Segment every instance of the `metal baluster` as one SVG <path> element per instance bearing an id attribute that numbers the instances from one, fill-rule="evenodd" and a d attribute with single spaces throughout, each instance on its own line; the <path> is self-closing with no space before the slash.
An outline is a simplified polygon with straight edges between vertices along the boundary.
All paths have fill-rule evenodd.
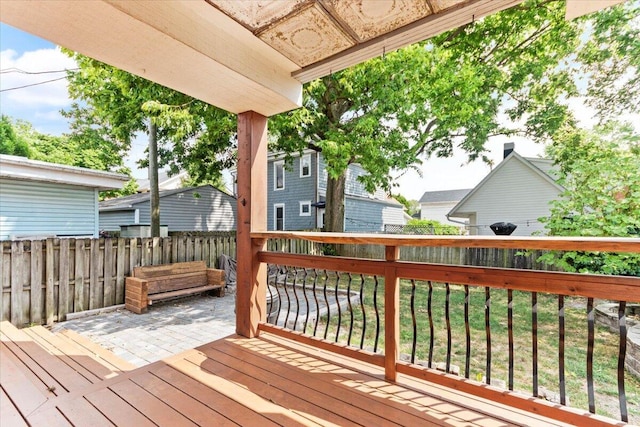
<path id="1" fill-rule="evenodd" d="M 337 271 L 336 273 L 335 294 L 335 299 L 337 307 L 338 315 L 338 319 L 335 338 L 335 342 L 337 343 L 338 341 L 341 324 L 342 313 L 340 301 L 339 303 L 339 287 L 340 275 Z"/>
<path id="2" fill-rule="evenodd" d="M 508 368 L 508 389 L 513 391 L 514 387 L 514 348 L 513 325 L 513 291 L 510 289 L 507 290 L 508 302 Z"/>
<path id="3" fill-rule="evenodd" d="M 360 305 L 362 313 L 362 333 L 360 345 L 360 349 L 364 349 L 364 343 L 366 332 L 367 321 L 366 320 L 366 313 L 364 303 L 364 288 L 365 282 L 364 275 L 361 274 L 360 297 Z"/>
<path id="4" fill-rule="evenodd" d="M 434 343 L 435 339 L 434 338 L 434 329 L 432 307 L 432 301 L 433 289 L 432 282 L 428 281 L 429 290 L 428 293 L 427 308 L 429 321 L 430 335 L 429 351 L 428 362 L 428 367 L 432 368 L 433 357 Z"/>
<path id="5" fill-rule="evenodd" d="M 618 390 L 621 418 L 622 422 L 628 422 L 628 417 L 625 387 L 625 368 L 624 363 L 626 352 L 627 335 L 626 320 L 625 314 L 626 314 L 626 301 L 619 301 L 618 317 L 619 329 L 619 344 L 618 367 Z"/>
<path id="6" fill-rule="evenodd" d="M 287 312 L 285 317 L 284 326 L 286 328 L 288 328 L 288 320 L 291 313 L 291 300 L 288 289 L 288 282 L 289 276 L 291 269 L 291 267 L 287 267 L 286 272 L 284 278 L 284 289 L 287 299 Z"/>
<path id="7" fill-rule="evenodd" d="M 413 331 L 412 340 L 411 363 L 415 363 L 416 348 L 417 342 L 417 326 L 415 310 L 415 295 L 416 287 L 415 280 L 411 278 L 411 292 L 410 305 Z"/>
<path id="8" fill-rule="evenodd" d="M 531 311 L 532 321 L 532 363 L 533 385 L 533 396 L 536 397 L 538 396 L 538 332 L 537 316 L 538 312 L 537 301 L 537 293 L 532 291 L 531 295 L 532 313 Z"/>
<path id="9" fill-rule="evenodd" d="M 354 324 L 354 317 L 350 295 L 351 294 L 352 274 L 350 273 L 348 274 L 347 291 L 347 298 L 348 308 L 350 315 L 349 331 L 348 334 L 347 345 L 350 346 L 351 344 L 352 333 Z"/>
<path id="10" fill-rule="evenodd" d="M 325 303 L 325 304 L 327 311 L 327 316 L 324 334 L 324 338 L 326 341 L 328 334 L 331 317 L 331 311 L 327 293 L 327 284 L 329 279 L 328 274 L 328 272 L 324 272 L 326 273 L 325 280 L 323 284 L 323 292 Z"/>
<path id="11" fill-rule="evenodd" d="M 275 303 L 274 303 L 272 287 L 272 286 L 267 285 L 267 290 L 269 294 L 269 299 L 271 302 L 271 309 L 267 314 L 267 323 L 269 320 L 270 311 L 273 309 Z"/>
<path id="12" fill-rule="evenodd" d="M 450 287 L 449 283 L 446 283 L 445 286 L 446 293 L 445 298 L 445 316 L 447 332 L 447 350 L 446 359 L 445 372 L 449 373 L 450 371 L 451 358 L 452 342 L 452 336 L 450 318 Z"/>
<path id="13" fill-rule="evenodd" d="M 320 308 L 319 301 L 317 295 L 316 288 L 318 280 L 318 273 L 316 270 L 312 288 L 314 297 L 316 317 L 314 326 L 313 335 L 314 336 L 316 336 L 317 331 L 319 322 L 320 314 Z M 326 270 L 325 273 L 326 275 Z"/>
<path id="14" fill-rule="evenodd" d="M 380 314 L 378 308 L 377 301 L 378 281 L 378 277 L 374 275 L 374 284 L 373 301 L 376 318 L 376 329 L 374 345 L 374 353 L 378 352 L 377 351 L 379 338 L 380 326 Z"/>
<path id="15" fill-rule="evenodd" d="M 302 332 L 306 334 L 307 328 L 307 324 L 309 319 L 310 311 L 310 305 L 307 293 L 306 284 L 308 277 L 308 272 L 306 268 L 304 270 L 302 287 L 306 305 L 306 314 L 303 326 Z"/>
<path id="16" fill-rule="evenodd" d="M 464 309 L 465 330 L 466 346 L 465 376 L 468 380 L 470 373 L 471 346 L 470 324 L 469 321 L 469 311 L 470 301 L 469 286 L 465 284 L 464 288 L 465 292 Z"/>
<path id="17" fill-rule="evenodd" d="M 562 405 L 566 405 L 566 391 L 565 368 L 565 318 L 564 299 L 564 295 L 558 295 L 558 306 L 559 328 L 559 380 L 560 402 Z"/>
<path id="18" fill-rule="evenodd" d="M 280 317 L 280 315 L 282 308 L 282 299 L 280 290 L 280 286 L 278 282 L 279 278 L 279 274 L 280 268 L 277 264 L 275 268 L 276 273 L 275 274 L 274 285 L 278 294 L 279 308 L 278 312 L 276 316 L 275 324 L 277 325 Z"/>
<path id="19" fill-rule="evenodd" d="M 595 325 L 594 298 L 587 298 L 587 312 L 588 332 L 587 365 L 587 384 L 588 398 L 589 412 L 595 413 L 595 400 L 593 376 L 593 355 L 594 345 Z"/>
<path id="20" fill-rule="evenodd" d="M 486 350 L 487 354 L 486 361 L 486 383 L 491 385 L 491 337 L 490 316 L 491 298 L 490 291 L 490 287 L 485 287 L 485 321 L 486 343 Z"/>
<path id="21" fill-rule="evenodd" d="M 300 299 L 298 298 L 297 289 L 297 285 L 298 275 L 297 268 L 293 267 L 292 266 L 293 275 L 294 273 L 293 284 L 293 290 L 296 306 L 296 312 L 293 327 L 292 329 L 295 331 L 298 324 L 298 320 L 300 311 Z"/>

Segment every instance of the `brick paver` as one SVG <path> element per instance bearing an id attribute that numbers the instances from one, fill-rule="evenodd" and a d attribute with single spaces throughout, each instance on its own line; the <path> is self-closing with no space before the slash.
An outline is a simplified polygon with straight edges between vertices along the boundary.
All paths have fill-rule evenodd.
<path id="1" fill-rule="evenodd" d="M 235 333 L 235 295 L 228 291 L 226 296 L 222 298 L 210 296 L 198 296 L 150 306 L 147 313 L 138 315 L 123 309 L 88 317 L 58 323 L 52 329 L 53 333 L 65 329 L 70 329 L 94 341 L 123 359 L 137 366 L 142 366 L 147 364 Z"/>

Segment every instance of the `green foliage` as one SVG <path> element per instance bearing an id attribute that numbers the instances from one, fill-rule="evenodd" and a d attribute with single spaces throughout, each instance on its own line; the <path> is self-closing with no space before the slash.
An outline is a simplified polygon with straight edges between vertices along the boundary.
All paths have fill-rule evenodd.
<path id="1" fill-rule="evenodd" d="M 68 72 L 70 96 L 79 101 L 64 113 L 71 120 L 73 134 L 90 140 L 107 142 L 116 149 L 128 151 L 132 142 L 139 134 L 148 132 L 149 119 L 157 125 L 159 167 L 167 167 L 172 174 L 185 169 L 195 184 L 219 180 L 223 168 L 231 166 L 234 159 L 236 120 L 234 116 L 208 104 L 163 86 L 71 51 L 65 51 L 77 62 L 79 70 Z M 139 159 L 139 164 L 146 167 L 149 159 Z"/>
<path id="2" fill-rule="evenodd" d="M 391 196 L 396 200 L 403 205 L 406 213 L 411 216 L 420 212 L 420 205 L 418 201 L 414 200 L 409 200 L 404 196 L 400 194 L 396 194 Z"/>
<path id="3" fill-rule="evenodd" d="M 28 157 L 30 156 L 30 150 L 27 143 L 16 135 L 13 124 L 10 118 L 5 115 L 0 115 L 0 154 L 15 155 L 15 156 Z"/>
<path id="4" fill-rule="evenodd" d="M 420 219 L 410 219 L 404 229 L 406 234 L 422 234 L 445 235 L 461 235 L 461 228 L 452 225 L 444 224 L 436 220 Z"/>
<path id="5" fill-rule="evenodd" d="M 603 114 L 622 109 L 636 112 L 639 104 L 625 94 L 638 92 L 637 68 L 625 67 L 638 63 L 638 2 L 632 2 L 574 21 L 565 21 L 565 3 L 533 0 L 411 46 L 308 83 L 304 88 L 303 108 L 274 117 L 271 123 L 275 148 L 292 154 L 310 148 L 322 152 L 329 176 L 335 179 L 344 175 L 349 164 L 358 163 L 369 173 L 360 178 L 370 192 L 377 187 L 391 191 L 391 171 L 418 167 L 424 159 L 431 156 L 448 157 L 456 146 L 466 151 L 470 160 L 486 159 L 484 145 L 491 136 L 520 134 L 536 141 L 546 141 L 564 125 L 574 122 L 565 100 L 581 93 L 579 87 L 586 87 L 585 97 L 598 97 L 605 89 L 611 98 L 609 103 L 592 102 Z M 610 70 L 625 74 L 613 84 L 610 80 Z M 327 216 L 338 212 L 327 199 Z M 502 124 L 504 114 L 512 121 L 509 126 Z M 578 83 L 578 72 L 590 77 Z"/>
<path id="6" fill-rule="evenodd" d="M 559 182 L 565 189 L 560 198 L 552 203 L 550 217 L 542 219 L 550 236 L 640 237 L 640 136 L 632 126 L 613 122 L 597 127 L 593 132 L 569 130 L 561 133 L 548 150 L 548 154 L 556 161 L 560 169 Z M 561 254 L 552 253 L 544 257 L 545 261 L 558 265 L 568 271 L 629 275 L 640 275 L 640 254 L 629 254 L 569 252 Z"/>

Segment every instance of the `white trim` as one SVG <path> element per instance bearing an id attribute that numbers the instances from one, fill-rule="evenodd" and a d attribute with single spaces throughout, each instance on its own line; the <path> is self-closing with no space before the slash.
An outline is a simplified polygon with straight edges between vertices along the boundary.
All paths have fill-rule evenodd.
<path id="1" fill-rule="evenodd" d="M 311 161 L 311 154 L 309 153 L 301 156 L 299 161 L 300 171 L 300 176 L 301 178 L 306 177 L 310 177 L 311 175 L 312 162 Z M 308 171 L 307 175 L 303 174 L 303 164 L 305 161 L 305 159 L 308 163 Z"/>
<path id="2" fill-rule="evenodd" d="M 94 191 L 94 233 L 93 237 L 98 239 L 100 233 L 99 226 L 99 192 L 97 188 L 95 188 Z"/>
<path id="3" fill-rule="evenodd" d="M 300 201 L 299 204 L 299 216 L 311 216 L 311 201 Z M 307 213 L 303 212 L 303 206 L 307 206 L 308 208 Z"/>
<path id="4" fill-rule="evenodd" d="M 134 224 L 139 224 L 140 222 L 140 209 L 135 209 L 134 214 Z"/>
<path id="5" fill-rule="evenodd" d="M 285 210 L 285 204 L 283 203 L 277 203 L 273 205 L 274 209 L 273 212 L 274 216 L 273 229 L 277 231 L 278 231 L 277 224 L 278 219 L 277 214 L 277 212 L 278 208 L 282 208 L 282 230 L 285 230 L 285 217 L 286 219 Z"/>
<path id="6" fill-rule="evenodd" d="M 280 160 L 278 161 L 274 161 L 273 164 L 273 187 L 274 191 L 280 191 L 285 189 L 285 175 L 284 160 Z M 277 176 L 277 169 L 279 166 L 282 167 L 282 187 L 278 188 L 277 183 L 278 185 Z"/>

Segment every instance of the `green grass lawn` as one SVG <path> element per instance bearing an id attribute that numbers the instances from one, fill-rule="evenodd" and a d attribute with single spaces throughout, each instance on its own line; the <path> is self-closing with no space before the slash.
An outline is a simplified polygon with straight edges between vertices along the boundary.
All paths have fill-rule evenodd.
<path id="1" fill-rule="evenodd" d="M 587 325 L 586 298 L 565 298 L 565 364 L 566 392 L 570 406 L 588 411 L 586 363 L 587 347 Z M 619 337 L 604 327 L 596 326 L 593 371 L 596 399 L 596 413 L 619 419 L 617 372 Z M 537 294 L 538 318 L 538 387 L 559 396 L 558 373 L 558 296 L 549 294 Z M 513 291 L 514 389 L 532 395 L 533 379 L 531 293 Z M 508 383 L 508 335 L 507 290 L 492 289 L 491 294 L 490 318 L 491 338 L 491 378 L 494 385 L 499 380 L 505 388 Z M 469 287 L 469 326 L 471 338 L 470 369 L 469 378 L 481 381 L 485 373 L 487 356 L 485 326 L 485 288 Z M 451 364 L 459 367 L 461 376 L 465 375 L 466 350 L 464 312 L 464 286 L 451 285 L 449 298 L 451 335 Z M 376 314 L 373 306 L 374 280 L 368 277 L 364 285 L 366 325 L 359 305 L 353 307 L 353 329 L 351 335 L 351 346 L 360 346 L 364 328 L 364 348 L 374 350 L 376 331 L 375 322 Z M 434 328 L 433 363 L 445 363 L 447 348 L 447 331 L 445 317 L 445 284 L 434 284 L 431 304 Z M 427 282 L 416 282 L 415 297 L 415 311 L 417 331 L 416 362 L 426 363 L 429 355 L 430 332 L 427 306 L 428 286 Z M 401 354 L 411 355 L 413 331 L 411 304 L 411 281 L 401 281 L 400 308 Z M 627 405 L 631 423 L 640 423 L 640 381 L 627 374 L 625 378 Z M 377 301 L 380 324 L 377 352 L 384 352 L 384 281 L 380 279 L 377 288 Z M 333 341 L 338 327 L 337 316 L 334 311 L 327 329 L 326 318 L 320 320 L 316 334 Z M 344 310 L 337 339 L 342 343 L 347 343 L 351 318 L 349 311 Z M 351 282 L 352 290 L 360 290 L 359 275 Z M 346 274 L 340 281 L 340 288 L 347 288 Z M 334 288 L 336 282 L 330 281 L 328 293 Z M 313 325 L 308 325 L 306 333 L 313 333 Z"/>

